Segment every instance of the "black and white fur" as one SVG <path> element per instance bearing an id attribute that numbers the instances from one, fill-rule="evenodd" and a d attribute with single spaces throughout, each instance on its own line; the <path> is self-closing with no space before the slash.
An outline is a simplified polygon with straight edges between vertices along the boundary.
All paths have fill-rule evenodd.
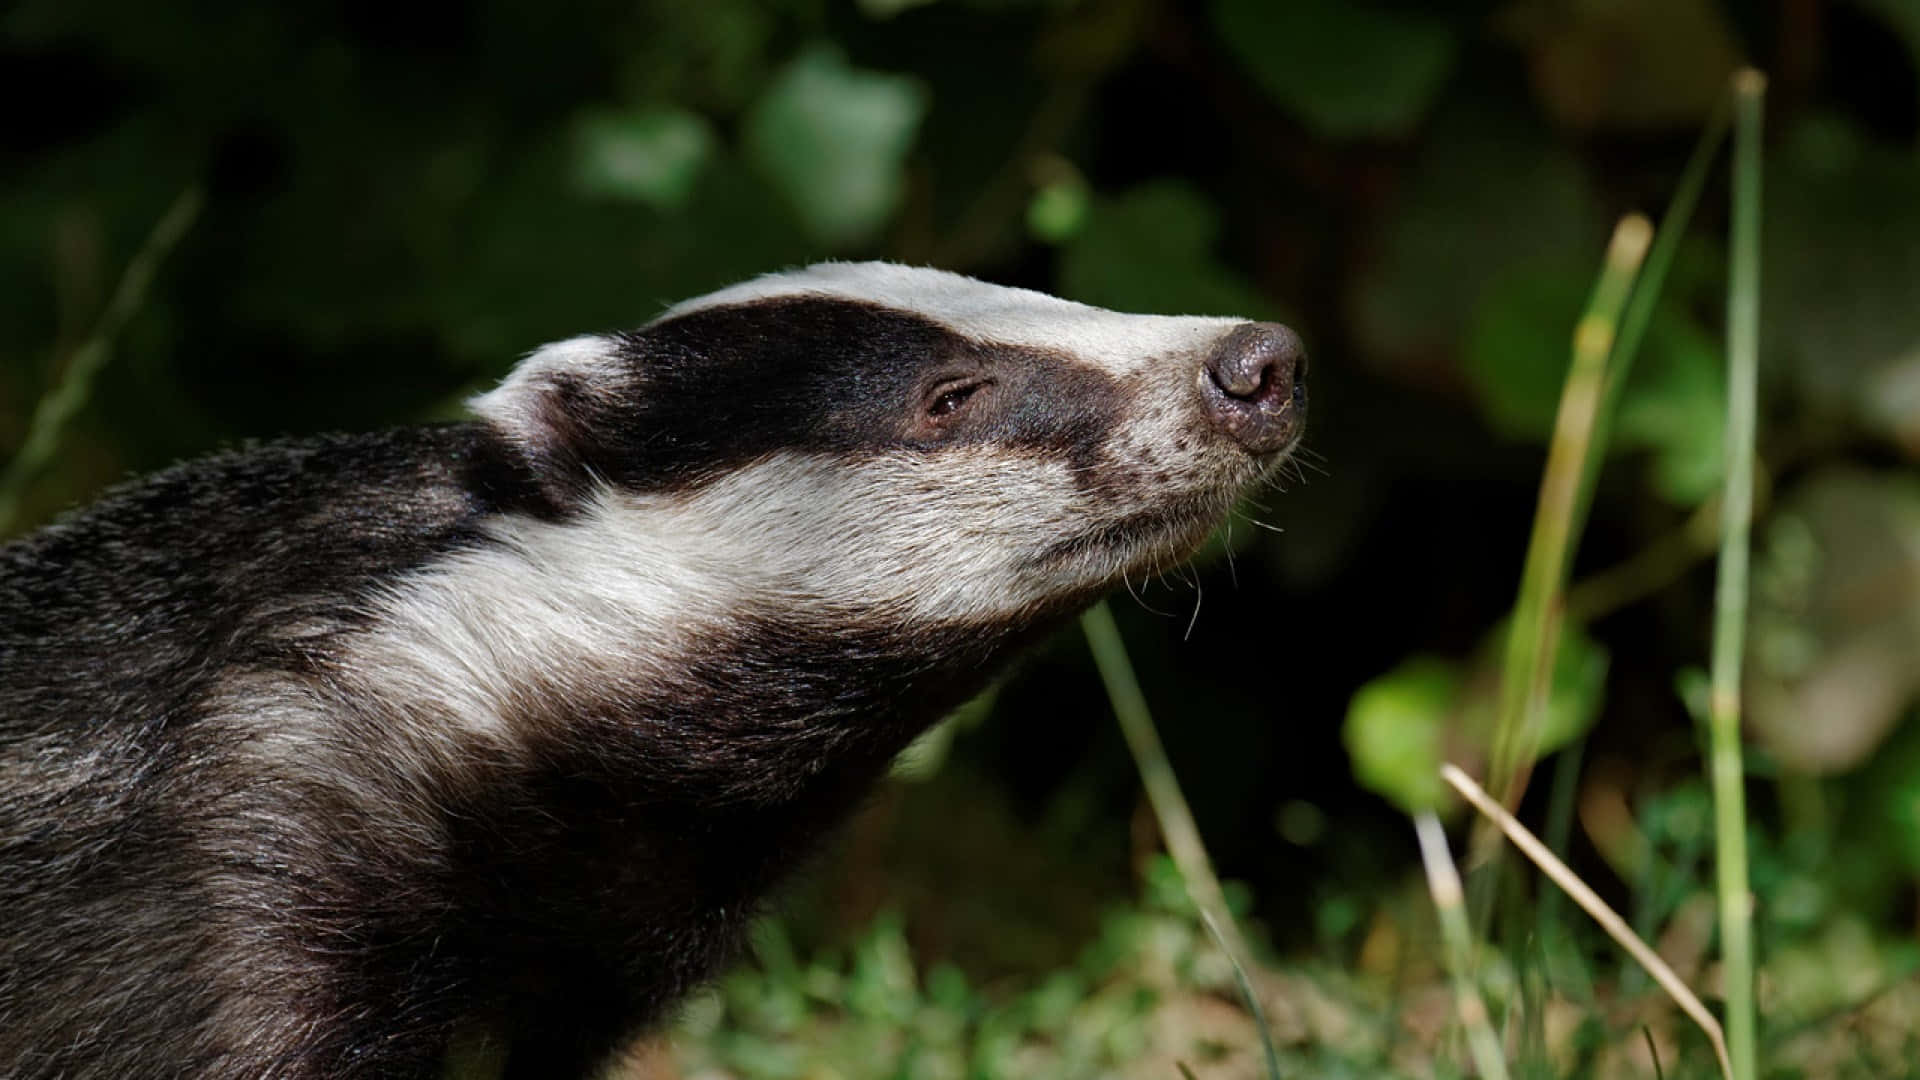
<path id="1" fill-rule="evenodd" d="M 587 1075 L 722 964 L 766 895 L 852 807 L 911 737 L 983 686 L 1014 650 L 1122 581 L 1180 560 L 1297 441 L 1304 407 L 1298 342 L 1283 328 L 1228 319 L 1126 316 L 923 268 L 833 263 L 755 280 L 679 305 L 636 332 L 570 339 L 535 352 L 460 425 L 284 442 L 200 460 L 123 487 L 88 509 L 0 550 L 0 1076 L 437 1076 L 451 1040 L 478 1042 L 515 1077 Z"/>

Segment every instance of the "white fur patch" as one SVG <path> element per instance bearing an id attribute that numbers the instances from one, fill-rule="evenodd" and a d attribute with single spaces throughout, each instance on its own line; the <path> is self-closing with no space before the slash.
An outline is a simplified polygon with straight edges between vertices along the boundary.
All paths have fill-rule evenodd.
<path id="1" fill-rule="evenodd" d="M 787 296 L 824 296 L 866 302 L 920 315 L 975 341 L 1058 350 L 1118 376 L 1177 355 L 1197 358 L 1202 350 L 1245 319 L 1200 316 L 1154 316 L 1119 313 L 1024 289 L 995 285 L 947 271 L 882 262 L 832 262 L 763 276 L 676 305 L 661 316 L 662 320 L 714 307 Z"/>
<path id="2" fill-rule="evenodd" d="M 610 672 L 643 679 L 676 671 L 696 641 L 711 640 L 745 613 L 817 628 L 880 622 L 900 627 L 1017 622 L 1040 606 L 1091 596 L 1168 555 L 1164 549 L 1199 537 L 1143 536 L 1139 545 L 1093 543 L 1071 557 L 1041 559 L 1066 541 L 1199 493 L 1219 492 L 1220 507 L 1258 467 L 1205 433 L 1195 384 L 1205 352 L 1240 319 L 1126 315 L 935 270 L 880 263 L 831 263 L 760 278 L 678 305 L 660 318 L 778 296 L 817 295 L 883 305 L 934 320 L 956 333 L 990 344 L 1038 347 L 1118 376 L 1144 373 L 1122 428 L 1112 433 L 1097 491 L 1064 460 L 981 444 L 848 458 L 792 452 L 772 455 L 692 489 L 659 493 L 601 489 L 582 513 L 561 522 L 511 516 L 489 525 L 494 543 L 448 557 L 399 583 L 379 602 L 372 628 L 350 645 L 342 667 L 398 710 L 511 744 L 510 718 L 529 696 L 587 692 Z M 475 412 L 524 443 L 544 429 L 545 397 L 560 374 L 573 375 L 581 389 L 620 384 L 610 340 L 587 335 L 535 351 L 498 389 L 473 400 Z"/>
<path id="3" fill-rule="evenodd" d="M 1016 622 L 1039 604 L 1103 589 L 1141 556 L 1110 552 L 1037 570 L 1032 563 L 1052 542 L 1111 520 L 1126 504 L 1099 505 L 1076 488 L 1064 462 L 997 453 L 992 446 L 967 446 L 937 453 L 848 461 L 822 455 L 778 454 L 690 492 L 653 495 L 602 489 L 582 516 L 558 522 L 511 516 L 491 525 L 494 543 L 444 558 L 391 589 L 377 602 L 372 626 L 348 643 L 338 668 L 397 714 L 422 722 L 407 752 L 434 755 L 434 726 L 446 724 L 499 748 L 517 741 L 509 719 L 519 703 L 576 693 L 585 700 L 607 675 L 663 679 L 686 664 L 689 650 L 747 613 L 813 628 L 886 622 L 901 627 Z M 287 754 L 311 736 L 290 707 L 271 738 Z"/>
<path id="4" fill-rule="evenodd" d="M 1089 522 L 1094 508 L 1079 503 L 1064 464 L 995 454 L 990 447 L 968 447 L 933 455 L 865 460 L 858 467 L 828 456 L 779 454 L 688 492 L 643 495 L 604 488 L 582 515 L 560 523 L 513 516 L 491 526 L 495 543 L 445 558 L 388 593 L 376 611 L 375 629 L 353 648 L 348 670 L 378 669 L 382 692 L 484 728 L 495 725 L 503 703 L 531 693 L 550 692 L 608 669 L 662 674 L 683 662 L 686 645 L 749 611 L 828 626 L 867 613 L 911 625 L 1004 619 L 1039 598 L 1017 580 L 1016 567 L 1050 538 Z"/>
<path id="5" fill-rule="evenodd" d="M 611 382 L 616 373 L 610 342 L 600 335 L 581 335 L 543 346 L 525 357 L 496 388 L 469 399 L 468 406 L 475 415 L 492 422 L 501 431 L 514 434 L 545 430 L 546 420 L 537 413 L 541 399 L 558 374 L 577 376 L 581 386 L 589 388 Z"/>

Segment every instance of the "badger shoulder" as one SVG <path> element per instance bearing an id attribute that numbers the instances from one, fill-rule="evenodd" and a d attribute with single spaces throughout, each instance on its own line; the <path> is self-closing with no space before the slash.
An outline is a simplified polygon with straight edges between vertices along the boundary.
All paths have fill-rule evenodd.
<path id="1" fill-rule="evenodd" d="M 481 524 L 490 513 L 555 513 L 519 460 L 482 424 L 461 424 L 272 442 L 198 459 L 120 486 L 92 505 L 0 549 L 0 730 L 57 720 L 71 701 L 97 712 L 104 702 L 153 704 L 154 694 L 179 694 L 262 643 L 261 631 L 303 618 L 347 620 L 371 589 L 482 539 Z"/>

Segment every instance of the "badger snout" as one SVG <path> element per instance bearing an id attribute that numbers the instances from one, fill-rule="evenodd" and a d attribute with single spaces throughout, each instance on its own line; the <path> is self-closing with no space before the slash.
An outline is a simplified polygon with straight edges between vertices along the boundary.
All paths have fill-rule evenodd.
<path id="1" fill-rule="evenodd" d="M 1214 426 L 1251 453 L 1262 454 L 1284 450 L 1296 440 L 1303 429 L 1307 402 L 1305 349 L 1296 333 L 1276 323 L 1246 323 L 1229 332 L 1203 360 L 1198 380 L 1207 416 Z"/>

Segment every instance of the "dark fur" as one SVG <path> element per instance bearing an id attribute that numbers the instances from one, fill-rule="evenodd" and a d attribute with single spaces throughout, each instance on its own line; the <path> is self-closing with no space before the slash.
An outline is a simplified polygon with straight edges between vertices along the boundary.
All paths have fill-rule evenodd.
<path id="1" fill-rule="evenodd" d="M 1043 351 L 973 343 L 910 313 L 836 300 L 794 297 L 696 311 L 621 339 L 628 370 L 626 386 L 586 386 L 569 379 L 556 388 L 553 427 L 564 450 L 542 471 L 582 482 L 588 474 L 630 487 L 654 489 L 690 484 L 779 449 L 856 453 L 926 444 L 911 425 L 921 399 L 945 381 L 991 371 L 1001 403 L 983 420 L 943 434 L 939 441 L 991 442 L 1011 448 L 1066 455 L 1086 465 L 1122 414 L 1123 396 L 1111 380 Z"/>
<path id="2" fill-rule="evenodd" d="M 988 350 L 911 316 L 837 301 L 782 300 L 697 312 L 621 338 L 622 373 L 611 385 L 555 383 L 537 432 L 509 438 L 478 424 L 268 445 L 179 467 L 135 484 L 0 553 L 0 1076 L 432 1076 L 457 1033 L 504 1049 L 509 1076 L 582 1076 L 724 963 L 762 900 L 850 809 L 912 736 L 978 689 L 1010 653 L 1090 597 L 1067 597 L 1012 624 L 911 630 L 880 624 L 825 627 L 753 606 L 670 680 L 609 671 L 588 691 L 528 692 L 507 719 L 524 744 L 509 756 L 475 744 L 455 767 L 422 771 L 400 741 L 411 719 L 354 693 L 338 645 L 364 625 L 374 592 L 461 548 L 490 543 L 485 522 L 504 513 L 567 521 L 595 482 L 653 491 L 695 485 L 775 449 L 811 449 L 847 458 L 962 439 L 1064 458 L 1096 477 L 1101 437 L 1124 419 L 1125 393 L 1109 381 L 1036 350 Z M 247 675 L 297 684 L 328 704 L 329 750 L 353 771 L 352 794 L 329 769 L 260 769 L 235 751 L 272 733 L 207 707 L 210 692 Z M 990 371 L 992 399 L 934 435 L 921 422 L 928 397 L 952 379 Z M 237 985 L 254 1027 L 235 1031 L 219 997 Z M 1198 505 L 1140 527 L 1191 529 Z M 208 971 L 206 957 L 239 957 L 243 970 Z"/>

